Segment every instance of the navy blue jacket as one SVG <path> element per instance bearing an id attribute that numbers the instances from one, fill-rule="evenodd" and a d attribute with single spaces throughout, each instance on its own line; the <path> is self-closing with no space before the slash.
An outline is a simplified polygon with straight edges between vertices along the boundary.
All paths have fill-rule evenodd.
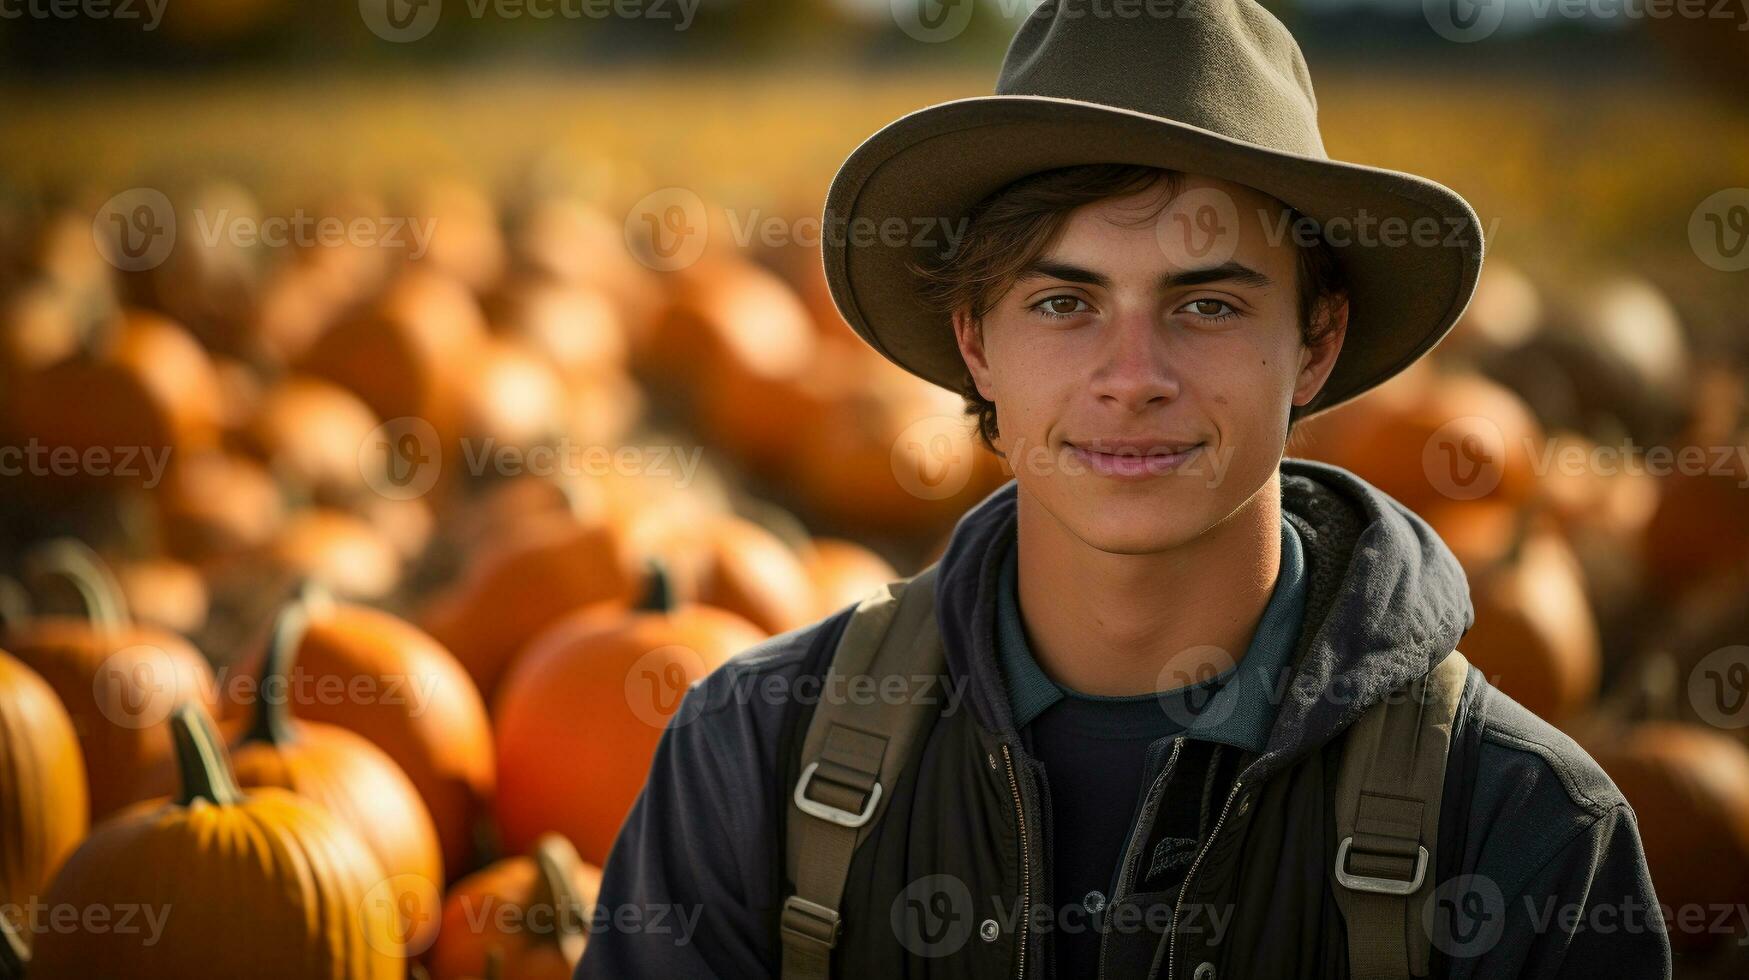
<path id="1" fill-rule="evenodd" d="M 1295 661 L 1263 753 L 1238 761 L 1259 778 L 1212 864 L 1233 866 L 1207 885 L 1230 912 L 1221 934 L 1168 955 L 1166 938 L 1128 958 L 1112 950 L 1105 976 L 1199 976 L 1347 975 L 1340 920 L 1330 902 L 1328 819 L 1329 754 L 1358 714 L 1456 649 L 1474 619 L 1465 577 L 1448 549 L 1421 519 L 1346 470 L 1292 459 L 1282 461 L 1283 511 L 1306 543 L 1310 592 Z M 645 786 L 605 867 L 596 922 L 577 978 L 778 976 L 781 956 L 776 919 L 787 893 L 783 855 L 784 802 L 792 786 L 798 699 L 810 698 L 849 610 L 759 644 L 693 687 L 664 735 Z M 1516 704 L 1472 670 L 1454 728 L 1434 874 L 1437 886 L 1436 977 L 1668 977 L 1671 955 L 1631 809 L 1601 769 L 1571 739 Z M 1019 749 L 994 649 L 995 591 L 1002 556 L 1014 533 L 1015 486 L 1011 482 L 966 514 L 956 528 L 937 577 L 937 612 L 948 663 L 942 718 L 922 751 L 928 772 L 894 789 L 874 847 L 860 849 L 846 893 L 846 928 L 834 965 L 843 975 L 1012 976 L 1021 960 L 1027 976 L 1048 976 L 1051 958 L 1034 940 L 975 936 L 952 956 L 921 959 L 902 948 L 886 918 L 897 888 L 952 861 L 958 875 L 995 890 L 1017 881 L 1006 798 L 994 780 L 948 768 L 963 742 Z M 1042 768 L 1022 757 L 1018 808 L 1039 805 Z M 1233 770 L 1210 760 L 1208 773 Z"/>

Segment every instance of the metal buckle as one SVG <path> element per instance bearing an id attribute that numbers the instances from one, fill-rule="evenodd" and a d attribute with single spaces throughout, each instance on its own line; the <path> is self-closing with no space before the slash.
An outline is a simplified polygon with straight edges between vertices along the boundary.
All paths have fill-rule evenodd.
<path id="1" fill-rule="evenodd" d="M 1335 876 L 1341 885 L 1353 891 L 1393 895 L 1408 895 L 1414 893 L 1423 882 L 1428 860 L 1427 848 L 1418 845 L 1418 853 L 1412 878 L 1409 882 L 1397 879 L 1352 875 L 1345 870 L 1353 836 L 1344 839 L 1339 845 L 1335 861 Z"/>
<path id="2" fill-rule="evenodd" d="M 797 895 L 790 895 L 784 904 L 781 928 L 785 934 L 817 943 L 829 949 L 835 946 L 840 924 L 840 914 L 835 910 L 805 899 Z"/>
<path id="3" fill-rule="evenodd" d="M 870 821 L 881 795 L 881 786 L 878 781 L 874 783 L 864 808 L 860 813 L 855 813 L 809 799 L 806 795 L 806 789 L 819 766 L 819 762 L 811 762 L 803 771 L 794 791 L 794 801 L 797 807 L 805 813 L 838 825 L 850 828 L 860 827 Z"/>

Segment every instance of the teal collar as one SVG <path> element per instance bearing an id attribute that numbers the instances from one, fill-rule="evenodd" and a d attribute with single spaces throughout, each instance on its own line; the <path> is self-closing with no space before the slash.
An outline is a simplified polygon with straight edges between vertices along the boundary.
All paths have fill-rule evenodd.
<path id="1" fill-rule="evenodd" d="M 1281 527 L 1281 562 L 1277 580 L 1247 652 L 1236 667 L 1213 679 L 1220 688 L 1195 716 L 1186 732 L 1192 737 L 1229 745 L 1254 753 L 1263 751 L 1274 716 L 1281 678 L 1297 642 L 1305 607 L 1305 562 L 1300 535 L 1283 516 Z M 1063 687 L 1047 677 L 1031 652 L 1017 603 L 1018 548 L 1011 542 L 1004 560 L 999 584 L 996 632 L 998 655 L 1016 728 L 1023 728 L 1046 709 L 1066 697 L 1095 701 L 1125 702 L 1155 699 L 1159 694 L 1112 697 L 1086 694 Z"/>

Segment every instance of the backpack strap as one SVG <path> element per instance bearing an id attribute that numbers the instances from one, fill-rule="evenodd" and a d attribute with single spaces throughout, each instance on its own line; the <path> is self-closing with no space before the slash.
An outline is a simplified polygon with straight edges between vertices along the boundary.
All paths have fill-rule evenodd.
<path id="1" fill-rule="evenodd" d="M 1432 941 L 1425 920 L 1426 905 L 1434 887 L 1430 853 L 1436 847 L 1445 773 L 1454 720 L 1470 666 L 1466 658 L 1455 650 L 1425 676 L 1365 712 L 1349 729 L 1337 778 L 1335 812 L 1338 846 L 1334 864 L 1335 896 L 1346 923 L 1350 976 L 1355 980 L 1400 980 L 1429 974 Z"/>
<path id="2" fill-rule="evenodd" d="M 786 862 L 797 891 L 784 902 L 780 922 L 783 980 L 824 980 L 830 975 L 830 958 L 841 928 L 839 908 L 853 855 L 882 811 L 883 789 L 896 781 L 918 740 L 938 712 L 945 658 L 934 611 L 935 565 L 908 580 L 892 583 L 860 604 L 845 627 L 808 726 L 800 758 L 803 764 L 786 816 Z"/>

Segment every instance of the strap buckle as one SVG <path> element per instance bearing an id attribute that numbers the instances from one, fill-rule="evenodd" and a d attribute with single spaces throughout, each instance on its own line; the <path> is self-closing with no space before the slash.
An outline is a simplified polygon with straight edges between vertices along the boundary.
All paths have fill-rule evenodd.
<path id="1" fill-rule="evenodd" d="M 816 943 L 828 950 L 835 946 L 840 926 L 840 915 L 838 911 L 808 900 L 798 895 L 791 895 L 785 900 L 781 920 L 781 931 L 787 936 Z"/>
<path id="2" fill-rule="evenodd" d="M 1341 841 L 1336 854 L 1334 871 L 1338 882 L 1344 887 L 1353 891 L 1400 896 L 1413 894 L 1421 885 L 1424 879 L 1428 860 L 1428 852 L 1425 846 L 1417 846 L 1417 855 L 1412 878 L 1408 880 L 1356 875 L 1347 873 L 1347 860 L 1354 837 L 1350 836 Z"/>
<path id="3" fill-rule="evenodd" d="M 813 800 L 806 796 L 807 787 L 819 767 L 819 761 L 809 763 L 803 771 L 794 790 L 794 802 L 802 812 L 837 825 L 849 828 L 861 827 L 871 819 L 881 795 L 882 788 L 878 780 L 873 783 L 864 807 L 859 814 Z"/>

